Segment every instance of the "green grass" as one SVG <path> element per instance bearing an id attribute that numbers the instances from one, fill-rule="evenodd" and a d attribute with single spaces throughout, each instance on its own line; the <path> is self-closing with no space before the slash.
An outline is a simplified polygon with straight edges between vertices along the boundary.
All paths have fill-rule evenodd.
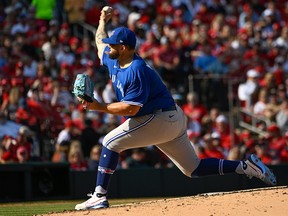
<path id="1" fill-rule="evenodd" d="M 46 201 L 48 202 L 34 202 L 6 204 L 0 204 L 0 216 L 28 216 L 40 214 L 43 214 L 51 212 L 62 212 L 66 210 L 73 210 L 76 203 L 76 202 L 73 201 L 67 202 Z"/>
<path id="2" fill-rule="evenodd" d="M 28 216 L 46 214 L 50 212 L 61 212 L 74 210 L 74 208 L 76 204 L 85 201 L 83 200 L 72 200 L 67 201 L 48 201 L 30 202 L 12 203 L 8 203 L 0 204 L 0 216 Z M 150 200 L 154 200 L 157 198 L 142 198 L 140 199 L 121 199 L 109 200 L 110 205 L 117 205 L 145 201 Z"/>

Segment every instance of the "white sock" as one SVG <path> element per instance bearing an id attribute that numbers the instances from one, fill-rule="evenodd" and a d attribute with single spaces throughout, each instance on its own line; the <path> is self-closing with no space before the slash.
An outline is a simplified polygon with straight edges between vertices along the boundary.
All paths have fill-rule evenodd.
<path id="1" fill-rule="evenodd" d="M 239 174 L 244 174 L 243 163 L 243 161 L 240 161 L 239 165 L 237 166 L 235 172 Z"/>
<path id="2" fill-rule="evenodd" d="M 96 195 L 98 193 L 102 194 L 106 194 L 107 192 L 107 190 L 106 190 L 101 186 L 100 185 L 95 188 Z"/>

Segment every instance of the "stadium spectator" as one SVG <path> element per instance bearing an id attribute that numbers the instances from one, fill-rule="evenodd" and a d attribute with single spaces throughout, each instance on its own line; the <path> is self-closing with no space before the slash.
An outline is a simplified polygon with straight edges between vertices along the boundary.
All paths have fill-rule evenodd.
<path id="1" fill-rule="evenodd" d="M 101 153 L 102 146 L 100 145 L 94 145 L 91 149 L 88 161 L 88 169 L 90 170 L 97 171 L 98 169 L 99 161 Z"/>
<path id="2" fill-rule="evenodd" d="M 273 122 L 275 122 L 275 118 L 277 113 L 279 112 L 280 108 L 280 103 L 279 105 L 276 89 L 271 89 L 269 93 L 268 100 L 268 102 L 264 111 L 264 116 L 268 119 Z"/>
<path id="3" fill-rule="evenodd" d="M 215 127 L 216 123 L 216 120 L 219 115 L 220 115 L 220 111 L 218 107 L 212 107 L 209 111 L 209 113 L 207 114 L 211 119 L 213 127 Z"/>
<path id="4" fill-rule="evenodd" d="M 208 71 L 208 67 L 213 63 L 216 61 L 216 57 L 212 55 L 211 50 L 211 46 L 209 44 L 205 44 L 202 49 L 202 53 L 197 57 L 195 58 L 194 65 L 194 69 L 200 73 L 207 73 Z"/>
<path id="5" fill-rule="evenodd" d="M 255 23 L 259 20 L 259 16 L 253 9 L 249 3 L 247 3 L 243 5 L 243 10 L 240 14 L 239 16 L 239 20 L 238 24 L 239 28 L 243 28 L 248 21 L 252 21 L 250 22 Z"/>
<path id="6" fill-rule="evenodd" d="M 122 167 L 125 168 L 143 168 L 152 167 L 152 166 L 149 162 L 149 158 L 146 156 L 148 156 L 145 148 L 137 148 L 130 151 L 132 151 L 131 155 L 126 158 L 125 162 L 126 166 L 125 164 L 124 166 L 122 162 Z"/>
<path id="7" fill-rule="evenodd" d="M 202 120 L 203 116 L 207 114 L 207 111 L 204 105 L 199 102 L 198 94 L 195 92 L 191 92 L 187 94 L 187 100 L 186 104 L 183 105 L 182 108 L 185 114 L 192 120 L 199 122 Z"/>
<path id="8" fill-rule="evenodd" d="M 12 162 L 21 163 L 29 161 L 31 159 L 32 145 L 32 141 L 30 138 L 32 134 L 32 133 L 29 128 L 25 126 L 21 126 L 18 131 L 17 135 L 14 137 L 6 135 L 3 137 L 2 142 L 0 154 L 0 163 L 10 163 Z"/>
<path id="9" fill-rule="evenodd" d="M 265 143 L 260 143 L 255 146 L 255 151 L 256 155 L 260 158 L 263 163 L 268 164 L 272 164 L 274 163 L 274 159 L 271 155 L 271 153 L 267 144 Z"/>
<path id="10" fill-rule="evenodd" d="M 73 79 L 73 74 L 70 69 L 71 65 L 65 61 L 61 63 L 58 78 L 60 89 L 61 89 L 61 87 L 65 86 L 67 87 L 72 85 Z"/>
<path id="11" fill-rule="evenodd" d="M 60 25 L 58 20 L 57 19 L 53 19 L 49 21 L 49 24 L 47 32 L 47 35 L 50 39 L 53 36 L 57 35 L 59 31 Z"/>
<path id="12" fill-rule="evenodd" d="M 196 90 L 199 91 L 199 97 L 201 94 L 201 101 L 209 106 L 206 107 L 210 108 L 211 105 L 210 100 L 210 84 L 211 80 L 210 79 L 207 75 L 209 72 L 212 73 L 211 68 L 208 67 L 212 66 L 213 68 L 212 64 L 214 64 L 217 60 L 216 56 L 212 53 L 212 47 L 209 42 L 208 40 L 200 39 L 202 44 L 198 46 L 198 50 L 195 57 L 194 56 L 193 68 L 196 74 L 198 74 L 204 78 L 205 79 L 197 79 L 197 81 Z M 207 29 L 203 29 L 203 31 L 205 31 L 208 35 L 208 27 Z M 202 35 L 198 35 L 201 37 L 202 39 Z"/>
<path id="13" fill-rule="evenodd" d="M 239 142 L 239 138 L 235 131 L 231 131 L 230 129 L 228 120 L 226 116 L 222 114 L 216 118 L 216 120 L 215 131 L 219 133 L 220 134 L 221 146 L 226 151 L 228 151 L 235 145 Z"/>
<path id="14" fill-rule="evenodd" d="M 2 163 L 6 163 L 17 162 L 17 141 L 13 137 L 6 135 L 2 140 L 1 151 L 1 155 L 0 162 Z"/>
<path id="15" fill-rule="evenodd" d="M 268 102 L 268 94 L 266 89 L 261 89 L 258 96 L 258 100 L 256 102 L 253 107 L 253 113 L 257 115 L 264 116 L 264 112 L 266 108 L 266 106 Z"/>
<path id="16" fill-rule="evenodd" d="M 69 39 L 69 43 L 68 43 L 70 47 L 71 52 L 73 53 L 77 53 L 80 46 L 80 41 L 77 37 L 73 36 Z"/>
<path id="17" fill-rule="evenodd" d="M 73 26 L 73 24 L 77 24 L 77 22 L 81 22 L 85 20 L 85 11 L 84 9 L 86 0 L 65 0 L 64 3 L 64 9 L 67 15 L 68 20 L 69 24 Z"/>
<path id="18" fill-rule="evenodd" d="M 11 35 L 14 35 L 18 33 L 27 33 L 29 30 L 29 25 L 27 23 L 27 19 L 26 14 L 22 13 L 23 14 L 20 14 L 17 20 L 18 22 L 13 25 L 11 29 Z"/>
<path id="19" fill-rule="evenodd" d="M 81 44 L 79 49 L 77 51 L 81 56 L 81 62 L 84 66 L 85 65 L 87 64 L 89 60 L 93 61 L 95 66 L 98 67 L 100 66 L 100 60 L 97 58 L 96 57 L 95 51 L 91 43 L 91 41 L 88 37 L 84 37 L 82 40 L 82 44 Z"/>
<path id="20" fill-rule="evenodd" d="M 19 104 L 16 111 L 15 116 L 15 122 L 19 124 L 28 126 L 32 128 L 34 129 L 32 130 L 37 130 L 37 120 L 36 116 L 32 115 L 27 104 L 26 98 L 22 98 L 19 100 Z"/>
<path id="21" fill-rule="evenodd" d="M 266 88 L 268 92 L 269 90 L 270 94 L 272 90 L 273 92 L 276 88 L 276 86 L 275 77 L 273 73 L 266 73 L 263 78 L 263 79 L 260 80 L 259 83 L 262 88 Z"/>
<path id="22" fill-rule="evenodd" d="M 203 150 L 201 154 L 201 158 L 206 158 L 211 157 L 220 159 L 224 159 L 225 157 L 224 152 L 220 144 L 220 134 L 216 132 L 211 133 L 213 134 L 205 134 L 203 137 Z"/>
<path id="23" fill-rule="evenodd" d="M 255 102 L 254 99 L 258 92 L 259 84 L 258 80 L 256 79 L 259 77 L 259 73 L 255 70 L 253 69 L 251 69 L 247 71 L 247 79 L 245 83 L 241 83 L 238 88 L 238 97 L 240 101 L 241 105 L 241 107 L 244 107 L 248 109 L 251 109 L 251 106 L 253 106 Z"/>
<path id="24" fill-rule="evenodd" d="M 201 125 L 198 121 L 194 120 L 193 120 L 190 118 L 189 117 L 187 124 L 187 131 L 188 135 L 190 138 L 195 137 L 201 136 L 200 135 L 202 130 L 202 126 Z"/>
<path id="25" fill-rule="evenodd" d="M 279 155 L 279 154 L 284 147 L 286 143 L 286 141 L 284 137 L 282 136 L 280 128 L 275 124 L 271 124 L 267 129 L 268 134 L 267 138 L 269 139 L 269 148 L 274 151 L 277 155 L 278 157 Z"/>
<path id="26" fill-rule="evenodd" d="M 201 138 L 204 134 L 208 133 L 212 134 L 211 133 L 215 131 L 215 126 L 216 124 L 212 118 L 207 114 L 205 115 L 204 115 L 201 121 L 201 125 L 200 123 L 201 129 L 200 136 Z"/>
<path id="27" fill-rule="evenodd" d="M 170 88 L 176 88 L 174 79 L 177 74 L 177 70 L 180 62 L 180 59 L 176 50 L 176 49 L 171 46 L 168 38 L 164 36 L 160 39 L 160 45 L 156 51 L 155 50 L 154 59 L 154 65 L 157 71 Z"/>
<path id="28" fill-rule="evenodd" d="M 287 99 L 281 103 L 281 107 L 279 111 L 276 115 L 276 117 L 275 115 L 277 125 L 280 129 L 282 133 L 283 134 L 288 131 L 288 99 Z"/>
<path id="29" fill-rule="evenodd" d="M 99 19 L 100 13 L 102 6 L 102 2 L 94 1 L 87 1 L 85 7 L 86 12 L 85 13 L 85 19 L 86 23 L 87 23 L 93 26 L 97 26 L 99 22 Z"/>
<path id="30" fill-rule="evenodd" d="M 19 146 L 21 147 L 17 148 L 16 155 L 17 155 L 17 159 L 18 163 L 25 163 L 29 161 L 28 153 L 27 149 L 23 146 Z"/>
<path id="31" fill-rule="evenodd" d="M 147 33 L 146 31 L 146 40 L 139 48 L 139 55 L 149 63 L 152 65 L 153 63 L 153 59 L 158 46 L 159 46 L 159 43 L 156 38 L 153 32 L 152 31 L 148 31 Z"/>
<path id="32" fill-rule="evenodd" d="M 95 64 L 92 60 L 88 60 L 90 61 L 87 61 L 85 71 L 84 69 L 84 73 L 88 75 L 92 81 L 93 80 L 96 84 L 97 78 L 97 77 L 95 73 L 96 71 Z"/>
<path id="33" fill-rule="evenodd" d="M 287 163 L 288 161 L 288 132 L 286 132 L 284 136 L 285 138 L 286 144 L 280 153 L 280 162 L 285 163 Z"/>
<path id="34" fill-rule="evenodd" d="M 45 61 L 45 65 L 47 66 L 47 69 L 51 79 L 52 79 L 52 82 L 57 79 L 59 72 L 59 66 L 55 57 L 55 55 L 54 57 L 53 55 L 48 58 L 50 59 Z"/>
<path id="35" fill-rule="evenodd" d="M 71 35 L 71 31 L 69 27 L 69 24 L 66 22 L 65 22 L 61 24 L 58 36 L 59 41 L 62 45 L 66 45 L 66 47 L 69 43 L 69 42 Z"/>
<path id="36" fill-rule="evenodd" d="M 63 141 L 58 147 L 52 150 L 52 152 L 50 152 L 51 156 L 47 159 L 50 161 L 54 163 L 63 163 L 68 162 L 68 156 L 70 145 L 70 141 Z"/>
<path id="37" fill-rule="evenodd" d="M 20 87 L 16 85 L 17 86 L 12 86 L 9 93 L 9 99 L 8 104 L 6 109 L 8 114 L 9 119 L 15 121 L 16 119 L 15 115 L 16 115 L 17 110 L 18 106 L 18 101 L 24 97 L 23 92 L 22 92 Z"/>
<path id="38" fill-rule="evenodd" d="M 284 85 L 285 84 L 281 84 L 277 85 L 277 94 L 279 103 L 282 103 L 287 100 L 288 96 L 287 97 L 286 91 L 287 91 Z"/>
<path id="39" fill-rule="evenodd" d="M 113 103 L 111 102 L 116 101 L 116 96 L 113 90 L 112 83 L 111 81 L 108 81 L 103 90 L 102 97 L 103 97 L 103 101 L 107 103 Z"/>
<path id="40" fill-rule="evenodd" d="M 36 117 L 38 120 L 39 126 L 49 118 L 49 115 L 48 111 L 45 106 L 46 105 L 43 95 L 44 97 L 43 91 L 43 87 L 39 80 L 36 80 L 32 85 L 27 94 L 27 101 L 26 99 L 27 105 L 32 115 L 36 116 Z"/>
<path id="41" fill-rule="evenodd" d="M 70 167 L 72 170 L 81 171 L 85 171 L 88 169 L 88 165 L 87 162 L 84 157 L 83 154 L 81 147 L 81 145 L 79 141 L 72 141 L 72 142 L 70 145 L 68 156 L 68 162 L 70 163 Z"/>
<path id="42" fill-rule="evenodd" d="M 73 140 L 75 136 L 75 126 L 73 122 L 71 121 L 69 121 L 65 123 L 65 125 L 64 129 L 59 132 L 61 133 L 59 133 L 55 143 L 53 155 L 51 160 L 54 162 L 60 162 L 67 161 L 68 159 L 68 151 L 70 147 L 70 145 Z"/>
<path id="43" fill-rule="evenodd" d="M 51 37 L 42 45 L 41 50 L 42 50 L 44 54 L 45 60 L 49 61 L 52 56 L 55 56 L 60 52 L 61 48 L 57 35 L 51 35 Z"/>
<path id="44" fill-rule="evenodd" d="M 24 68 L 23 71 L 23 75 L 26 77 L 32 78 L 36 78 L 37 72 L 37 65 L 38 65 L 37 61 L 33 60 L 32 58 L 28 56 L 24 56 L 23 59 Z"/>
<path id="45" fill-rule="evenodd" d="M 84 73 L 85 69 L 85 65 L 82 64 L 82 62 L 81 55 L 78 53 L 76 53 L 75 56 L 75 60 L 71 66 L 70 67 L 70 75 L 71 73 L 73 78 L 77 76 L 77 74 Z"/>
<path id="46" fill-rule="evenodd" d="M 75 55 L 71 52 L 70 46 L 68 44 L 64 44 L 62 47 L 62 48 L 56 55 L 56 59 L 58 64 L 61 65 L 64 63 L 68 64 L 69 66 L 72 65 L 75 59 Z"/>
<path id="47" fill-rule="evenodd" d="M 220 50 L 217 55 L 216 61 L 215 61 L 209 65 L 207 69 L 208 75 L 210 78 L 208 81 L 207 91 L 209 92 L 207 95 L 207 100 L 208 102 L 207 107 L 208 109 L 216 105 L 224 111 L 229 109 L 228 106 L 228 98 L 223 97 L 223 96 L 227 91 L 225 86 L 227 81 L 225 77 L 227 77 L 229 71 L 229 67 L 227 63 L 227 58 L 226 54 L 222 51 Z"/>
<path id="48" fill-rule="evenodd" d="M 6 115 L 2 112 L 0 110 L 0 139 L 1 139 L 6 136 L 12 137 L 15 138 L 17 137 L 19 129 L 21 126 L 21 125 L 14 122 L 15 121 L 8 120 Z"/>
<path id="49" fill-rule="evenodd" d="M 98 132 L 102 135 L 100 136 L 102 137 L 106 134 L 113 130 L 114 129 L 120 124 L 121 120 L 122 119 L 118 116 L 110 114 L 107 114 L 103 116 L 103 124 L 98 128 Z M 101 138 L 99 139 L 101 140 Z"/>
<path id="50" fill-rule="evenodd" d="M 54 11 L 56 6 L 56 0 L 33 0 L 31 3 L 31 8 L 32 6 L 35 10 L 36 25 L 39 27 L 45 25 L 43 26 L 48 26 L 50 20 L 52 20 L 54 15 Z"/>
<path id="51" fill-rule="evenodd" d="M 85 158 L 89 158 L 93 146 L 97 145 L 99 142 L 100 135 L 93 127 L 93 121 L 90 119 L 85 119 L 85 126 L 82 130 L 79 139 L 81 143 L 83 151 L 83 154 Z M 93 137 L 92 139 L 90 138 Z"/>

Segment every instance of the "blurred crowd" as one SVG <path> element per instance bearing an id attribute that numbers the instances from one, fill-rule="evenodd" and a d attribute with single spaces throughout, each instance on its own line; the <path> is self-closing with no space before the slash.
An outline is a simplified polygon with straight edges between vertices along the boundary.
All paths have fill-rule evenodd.
<path id="1" fill-rule="evenodd" d="M 93 170 L 97 169 L 102 140 L 105 135 L 125 120 L 121 117 L 97 112 L 88 112 L 81 107 L 71 92 L 75 76 L 80 73 L 87 73 L 95 84 L 94 96 L 97 100 L 109 103 L 115 101 L 115 96 L 105 67 L 101 66 L 94 43 L 93 35 L 75 35 L 84 27 L 78 22 L 97 28 L 101 8 L 107 4 L 114 8 L 112 20 L 106 26 L 109 35 L 116 26 L 127 26 L 136 33 L 137 41 L 136 50 L 159 74 L 171 92 L 177 104 L 182 107 L 188 118 L 188 135 L 200 158 L 213 157 L 237 160 L 241 160 L 251 153 L 255 153 L 267 164 L 288 163 L 288 2 L 279 0 L 204 0 L 131 0 L 127 1 L 115 0 L 106 1 L 94 0 L 1 0 L 0 5 L 0 135 L 1 142 L 0 155 L 0 163 L 15 162 L 19 163 L 40 161 L 69 162 L 73 170 Z M 128 150 L 120 154 L 119 168 L 156 167 L 173 167 L 172 162 L 156 148 L 152 147 Z M 230 121 L 231 113 L 241 108 L 255 116 L 269 120 L 269 125 L 257 125 L 264 133 L 256 133 L 239 127 L 237 120 Z M 251 123 L 251 118 L 244 118 L 247 123 Z"/>

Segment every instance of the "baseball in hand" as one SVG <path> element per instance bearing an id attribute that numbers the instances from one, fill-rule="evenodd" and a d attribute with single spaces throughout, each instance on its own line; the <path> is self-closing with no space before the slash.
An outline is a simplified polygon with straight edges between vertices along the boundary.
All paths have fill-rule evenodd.
<path id="1" fill-rule="evenodd" d="M 113 7 L 108 6 L 104 6 L 102 10 L 106 12 L 104 13 L 111 13 L 113 9 L 111 8 Z"/>

